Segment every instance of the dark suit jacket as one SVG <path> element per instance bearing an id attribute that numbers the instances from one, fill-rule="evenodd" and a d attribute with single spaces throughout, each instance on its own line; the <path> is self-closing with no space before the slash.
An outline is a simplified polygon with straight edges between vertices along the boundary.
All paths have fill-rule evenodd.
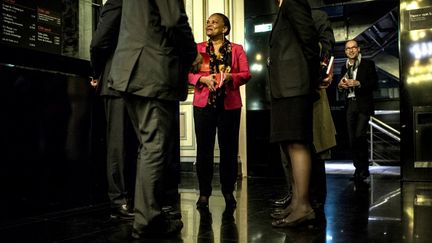
<path id="1" fill-rule="evenodd" d="M 318 33 L 314 25 L 314 22 L 311 16 L 311 10 L 307 0 L 284 0 L 279 10 L 270 38 L 270 61 L 269 65 L 270 83 L 271 94 L 273 98 L 291 97 L 309 94 L 313 90 L 318 87 L 319 53 L 319 48 L 318 44 L 319 38 Z"/>
<path id="2" fill-rule="evenodd" d="M 128 0 L 123 2 L 123 6 L 118 44 L 113 59 L 110 76 L 111 87 L 117 90 L 140 96 L 156 98 L 166 100 L 184 100 L 187 96 L 188 85 L 187 75 L 191 65 L 197 54 L 196 45 L 184 8 L 183 0 Z"/>
<path id="3" fill-rule="evenodd" d="M 98 89 L 101 95 L 107 95 L 121 97 L 118 92 L 108 88 L 108 83 L 106 79 L 108 78 L 113 54 L 115 50 L 119 33 L 122 8 L 122 0 L 108 0 L 105 4 L 102 9 L 97 28 L 93 36 L 90 47 L 90 57 L 94 75 L 95 78 L 99 79 Z"/>
<path id="4" fill-rule="evenodd" d="M 328 17 L 327 13 L 322 10 L 317 9 L 313 9 L 311 12 L 313 20 L 314 20 L 315 26 L 319 34 L 319 42 L 321 43 L 322 49 L 321 53 L 323 58 L 325 56 L 327 57 L 331 56 L 335 42 L 335 40 L 333 30 L 331 26 L 331 23 Z"/>
<path id="5" fill-rule="evenodd" d="M 360 87 L 355 88 L 356 101 L 358 105 L 360 112 L 367 114 L 372 115 L 374 111 L 373 98 L 373 90 L 377 87 L 378 77 L 376 71 L 375 64 L 373 61 L 365 59 L 361 59 L 360 65 L 358 66 L 356 78 L 354 78 L 361 83 Z M 343 65 L 341 72 L 341 77 L 346 74 L 347 70 L 346 65 Z M 345 94 L 348 94 L 347 90 L 344 90 Z"/>

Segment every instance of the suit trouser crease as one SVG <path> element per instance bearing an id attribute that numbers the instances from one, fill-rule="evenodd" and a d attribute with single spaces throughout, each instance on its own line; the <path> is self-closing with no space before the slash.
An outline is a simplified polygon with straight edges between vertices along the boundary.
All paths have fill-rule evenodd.
<path id="1" fill-rule="evenodd" d="M 197 159 L 196 164 L 200 193 L 203 196 L 210 196 L 212 192 L 211 186 L 213 175 L 215 137 L 217 132 L 220 153 L 220 161 L 219 168 L 221 188 L 223 194 L 228 194 L 233 192 L 237 177 L 238 169 L 238 148 L 239 132 L 241 109 L 229 110 L 219 109 L 208 106 L 204 108 L 194 107 L 195 130 L 197 142 Z"/>
<path id="2" fill-rule="evenodd" d="M 122 98 L 105 96 L 104 98 L 104 105 L 105 109 L 107 126 L 106 125 L 107 155 L 107 171 L 108 191 L 108 195 L 111 203 L 111 207 L 118 207 L 126 203 L 127 195 L 128 193 L 126 187 L 124 174 L 125 172 L 125 133 L 126 109 L 125 104 Z"/>
<path id="3" fill-rule="evenodd" d="M 167 101 L 150 98 L 131 95 L 124 95 L 130 118 L 139 138 L 140 146 L 137 161 L 137 169 L 135 193 L 135 213 L 134 228 L 140 229 L 149 225 L 153 219 L 161 215 L 161 209 L 164 199 L 164 181 L 169 163 L 169 150 L 174 147 L 172 143 L 179 144 L 172 136 L 178 133 L 176 122 L 179 119 L 175 116 L 178 109 L 178 101 Z"/>

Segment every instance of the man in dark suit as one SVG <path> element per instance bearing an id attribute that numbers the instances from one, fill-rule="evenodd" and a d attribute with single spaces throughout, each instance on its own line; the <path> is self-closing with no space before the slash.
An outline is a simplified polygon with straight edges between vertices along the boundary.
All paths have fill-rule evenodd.
<path id="1" fill-rule="evenodd" d="M 106 119 L 107 167 L 108 194 L 111 204 L 111 218 L 129 219 L 133 219 L 133 214 L 128 203 L 132 197 L 134 186 L 134 172 L 132 163 L 126 164 L 126 160 L 133 160 L 133 156 L 125 156 L 133 154 L 127 151 L 133 151 L 133 149 L 126 148 L 126 144 L 136 143 L 136 138 L 133 133 L 127 113 L 124 101 L 118 92 L 108 88 L 107 80 L 110 69 L 113 54 L 116 47 L 119 31 L 122 7 L 122 0 L 108 0 L 103 7 L 101 13 L 98 25 L 91 42 L 90 49 L 90 54 L 91 62 L 94 74 L 94 78 L 91 83 L 97 89 L 103 99 Z"/>
<path id="2" fill-rule="evenodd" d="M 348 40 L 345 45 L 345 53 L 348 58 L 345 66 L 342 67 L 341 76 L 343 76 L 338 84 L 338 88 L 344 92 L 346 96 L 346 117 L 349 140 L 353 155 L 353 159 L 355 170 L 353 179 L 356 181 L 362 181 L 369 177 L 369 172 L 368 149 L 367 138 L 368 122 L 374 111 L 373 98 L 373 90 L 376 88 L 378 79 L 374 62 L 370 60 L 361 59 L 360 48 L 355 40 Z"/>
<path id="3" fill-rule="evenodd" d="M 167 179 L 166 168 L 170 166 L 170 156 L 178 150 L 178 136 L 172 136 L 178 133 L 178 110 L 179 100 L 186 99 L 188 87 L 187 75 L 197 55 L 196 46 L 182 0 L 126 0 L 123 5 L 118 43 L 113 59 L 109 81 L 112 88 L 121 92 L 124 99 L 132 122 L 140 142 L 140 148 L 137 164 L 137 172 L 135 196 L 135 217 L 133 225 L 132 237 L 137 238 L 151 234 L 174 234 L 179 232 L 183 226 L 181 219 L 167 217 L 162 210 L 165 199 L 164 189 Z"/>

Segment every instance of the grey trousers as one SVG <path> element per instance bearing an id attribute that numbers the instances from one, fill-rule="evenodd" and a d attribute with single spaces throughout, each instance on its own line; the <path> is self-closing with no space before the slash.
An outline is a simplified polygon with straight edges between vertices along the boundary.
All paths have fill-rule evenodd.
<path id="1" fill-rule="evenodd" d="M 170 101 L 125 94 L 123 96 L 125 100 L 127 109 L 140 143 L 139 152 L 137 160 L 137 173 L 136 178 L 134 207 L 135 217 L 133 227 L 139 230 L 144 228 L 150 224 L 155 218 L 161 215 L 161 209 L 165 200 L 165 190 L 169 181 L 168 177 L 172 176 L 168 172 L 172 162 L 172 152 L 176 153 L 178 146 L 179 135 L 178 126 L 178 117 L 179 101 Z"/>
<path id="2" fill-rule="evenodd" d="M 132 184 L 135 177 L 133 173 L 135 161 L 130 161 L 135 157 L 130 154 L 136 151 L 126 148 L 127 144 L 131 144 L 132 142 L 136 142 L 129 130 L 131 130 L 129 119 L 124 101 L 121 97 L 107 96 L 103 96 L 106 120 L 107 162 L 107 171 L 108 193 L 112 208 L 116 208 L 127 203 L 127 199 L 132 198 L 134 183 Z"/>

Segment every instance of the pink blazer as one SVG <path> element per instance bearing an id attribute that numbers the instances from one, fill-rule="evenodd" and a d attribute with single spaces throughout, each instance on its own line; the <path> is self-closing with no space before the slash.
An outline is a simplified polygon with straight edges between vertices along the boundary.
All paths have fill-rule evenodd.
<path id="1" fill-rule="evenodd" d="M 231 42 L 232 48 L 232 68 L 231 66 L 232 81 L 225 84 L 226 94 L 224 100 L 224 106 L 226 110 L 238 109 L 242 107 L 242 102 L 239 87 L 249 81 L 251 77 L 248 63 L 245 51 L 244 51 L 242 46 Z M 201 76 L 207 76 L 210 74 L 207 72 L 200 72 L 195 74 L 190 72 L 188 78 L 190 84 L 195 86 L 194 91 L 193 105 L 199 107 L 206 107 L 209 94 L 209 89 L 204 85 L 198 81 Z M 197 44 L 197 52 L 205 52 L 206 44 L 208 42 L 204 42 Z"/>

